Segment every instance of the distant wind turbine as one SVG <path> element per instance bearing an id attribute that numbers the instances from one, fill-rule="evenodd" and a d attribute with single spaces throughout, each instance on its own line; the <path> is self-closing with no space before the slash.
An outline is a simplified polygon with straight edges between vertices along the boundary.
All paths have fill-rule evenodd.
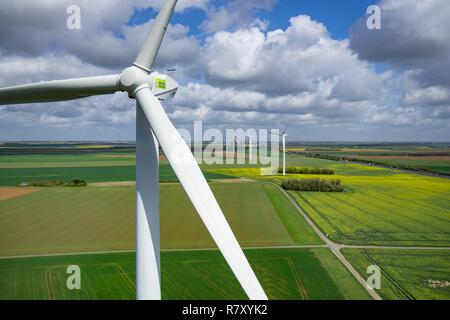
<path id="1" fill-rule="evenodd" d="M 254 137 L 257 141 L 257 137 L 252 135 L 251 133 L 248 137 L 249 154 L 249 161 L 252 161 L 253 159 L 253 139 Z"/>
<path id="2" fill-rule="evenodd" d="M 287 175 L 286 174 L 286 138 L 288 135 L 286 134 L 287 128 L 286 126 L 282 134 L 278 134 L 282 137 L 283 157 L 283 176 Z"/>
<path id="3" fill-rule="evenodd" d="M 17 86 L 0 89 L 0 105 L 73 100 L 97 95 L 112 94 L 118 91 L 127 92 L 129 97 L 137 101 L 136 114 L 136 186 L 137 190 L 136 237 L 136 283 L 137 299 L 161 299 L 160 246 L 159 178 L 158 172 L 159 160 L 158 154 L 160 145 L 183 187 L 209 232 L 244 290 L 250 299 L 268 299 L 238 243 L 199 167 L 190 149 L 169 119 L 160 102 L 172 98 L 178 90 L 178 85 L 172 78 L 152 70 L 153 65 L 175 7 L 178 0 L 166 0 L 155 20 L 133 65 L 123 70 L 121 74 L 44 82 Z"/>

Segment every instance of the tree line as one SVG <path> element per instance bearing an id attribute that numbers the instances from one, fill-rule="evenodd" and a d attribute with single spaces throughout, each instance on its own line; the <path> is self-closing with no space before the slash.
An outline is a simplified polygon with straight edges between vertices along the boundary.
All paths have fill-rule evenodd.
<path id="1" fill-rule="evenodd" d="M 433 170 L 425 167 L 408 165 L 404 164 L 399 164 L 367 159 L 356 158 L 345 156 L 338 156 L 321 154 L 315 153 L 317 154 L 302 154 L 309 157 L 324 159 L 336 161 L 349 161 L 353 162 L 370 164 L 380 166 L 403 170 L 419 172 L 428 173 L 438 174 L 443 175 L 450 176 L 450 174 L 445 172 Z"/>
<path id="2" fill-rule="evenodd" d="M 333 169 L 323 168 L 316 168 L 296 167 L 287 167 L 286 169 L 286 173 L 291 174 L 317 174 L 328 175 L 332 175 L 335 173 Z M 284 169 L 280 168 L 279 167 L 278 173 L 282 173 Z"/>
<path id="3" fill-rule="evenodd" d="M 341 183 L 341 179 L 332 179 L 328 180 L 324 179 L 314 178 L 312 179 L 292 179 L 286 180 L 281 183 L 281 187 L 286 190 L 301 191 L 327 192 L 343 192 L 344 188 Z"/>

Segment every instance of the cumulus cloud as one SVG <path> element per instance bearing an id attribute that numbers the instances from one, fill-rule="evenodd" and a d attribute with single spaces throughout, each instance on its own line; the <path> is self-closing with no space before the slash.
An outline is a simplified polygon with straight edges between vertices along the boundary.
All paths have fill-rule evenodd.
<path id="1" fill-rule="evenodd" d="M 202 25 L 206 32 L 213 33 L 218 31 L 222 31 L 251 24 L 256 24 L 260 26 L 265 26 L 266 22 L 254 17 L 255 12 L 272 9 L 279 0 L 247 0 L 243 1 L 237 0 L 233 0 L 224 5 L 218 7 L 211 5 L 207 11 L 208 17 L 203 23 Z"/>
<path id="2" fill-rule="evenodd" d="M 71 55 L 66 55 L 62 56 L 49 53 L 38 57 L 24 57 L 16 55 L 12 55 L 4 56 L 0 54 L 0 86 L 5 86 L 28 83 L 51 80 L 110 74 L 110 70 L 83 62 L 78 57 Z"/>
<path id="3" fill-rule="evenodd" d="M 450 2 L 443 0 L 426 0 L 418 2 L 413 2 L 406 0 L 382 0 L 379 4 L 381 8 L 381 30 L 367 30 L 364 18 L 359 19 L 352 27 L 350 33 L 350 47 L 357 53 L 359 58 L 372 62 L 388 64 L 398 74 L 397 87 L 400 96 L 397 107 L 393 109 L 391 113 L 384 112 L 385 116 L 399 124 L 420 125 L 434 127 L 435 131 L 448 130 L 448 124 L 440 120 L 448 117 L 448 111 L 450 107 L 450 44 L 447 33 L 450 28 Z"/>
<path id="4" fill-rule="evenodd" d="M 407 92 L 404 98 L 404 103 L 410 105 L 421 105 L 425 104 L 438 105 L 448 104 L 450 100 L 450 89 L 440 86 L 432 86 L 434 87 L 420 88 L 416 88 L 415 90 L 411 90 Z"/>
<path id="5" fill-rule="evenodd" d="M 348 41 L 339 41 L 332 39 L 325 26 L 304 15 L 291 18 L 289 27 L 283 30 L 266 31 L 257 27 L 240 28 L 234 31 L 220 31 L 208 38 L 201 52 L 198 69 L 206 83 L 193 82 L 181 88 L 178 95 L 172 104 L 174 108 L 172 115 L 180 121 L 197 117 L 212 122 L 214 118 L 235 123 L 266 124 L 287 122 L 300 125 L 309 124 L 325 125 L 331 122 L 335 125 L 353 121 L 365 121 L 369 117 L 375 117 L 377 113 L 377 105 L 383 104 L 382 97 L 386 94 L 384 84 L 390 77 L 389 73 L 378 75 L 368 63 L 360 61 L 348 46 Z M 186 117 L 189 109 L 202 111 Z"/>
<path id="6" fill-rule="evenodd" d="M 376 74 L 366 63 L 359 61 L 349 48 L 347 41 L 338 41 L 331 38 L 324 25 L 311 20 L 309 16 L 299 16 L 291 19 L 289 27 L 285 30 L 278 30 L 267 32 L 259 28 L 239 29 L 234 32 L 219 32 L 208 39 L 202 55 L 206 77 L 210 83 L 223 86 L 243 87 L 276 95 L 285 94 L 298 94 L 315 90 L 322 81 L 333 80 L 336 84 L 333 89 L 331 95 L 336 98 L 356 100 L 364 100 L 373 98 L 380 90 L 383 79 Z"/>
<path id="7" fill-rule="evenodd" d="M 359 19 L 351 29 L 351 48 L 356 51 L 361 59 L 365 59 L 370 61 L 387 63 L 399 68 L 416 71 L 412 76 L 426 86 L 441 85 L 450 86 L 450 43 L 448 39 L 448 30 L 450 30 L 450 2 L 446 0 L 427 0 L 415 2 L 407 0 L 384 0 L 380 2 L 382 23 L 381 30 L 367 30 L 365 18 Z"/>
<path id="8" fill-rule="evenodd" d="M 71 54 L 86 62 L 107 68 L 122 68 L 129 64 L 138 52 L 153 20 L 144 24 L 133 26 L 127 24 L 135 11 L 144 8 L 159 8 L 163 1 L 155 0 L 151 1 L 137 0 L 130 1 L 110 0 L 89 1 L 85 0 L 72 1 L 68 0 L 58 0 L 36 1 L 18 0 L 10 3 L 0 1 L 0 50 L 5 55 L 40 56 L 49 52 L 64 54 Z M 180 25 L 171 25 L 161 49 L 158 63 L 162 66 L 167 63 L 180 63 L 188 61 L 196 52 L 198 46 L 197 39 L 188 35 L 189 31 L 187 27 Z M 79 4 L 81 11 L 81 30 L 69 30 L 65 24 L 68 17 L 66 10 L 68 5 Z M 207 5 L 207 0 L 184 0 L 177 6 L 177 10 L 183 10 L 193 7 L 203 8 Z"/>
<path id="9" fill-rule="evenodd" d="M 118 37 L 111 33 L 106 33 L 74 34 L 70 41 L 66 41 L 65 50 L 76 55 L 89 63 L 113 69 L 122 69 L 131 63 L 134 59 L 143 43 L 153 21 L 153 20 L 137 26 L 122 26 L 121 31 L 122 37 Z M 161 47 L 155 66 L 157 68 L 162 68 L 168 65 L 191 63 L 197 56 L 199 51 L 198 40 L 194 37 L 188 35 L 189 29 L 185 26 L 178 24 L 169 26 L 165 39 Z"/>

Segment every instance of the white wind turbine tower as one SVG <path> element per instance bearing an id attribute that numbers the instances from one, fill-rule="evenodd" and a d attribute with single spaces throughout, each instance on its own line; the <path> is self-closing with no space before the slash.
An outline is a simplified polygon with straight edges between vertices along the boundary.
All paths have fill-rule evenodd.
<path id="1" fill-rule="evenodd" d="M 279 135 L 282 137 L 283 159 L 283 176 L 287 175 L 286 174 L 286 138 L 288 135 L 286 134 L 287 128 L 286 126 L 282 134 Z"/>
<path id="2" fill-rule="evenodd" d="M 254 137 L 257 142 L 257 136 L 255 136 L 251 134 L 248 137 L 249 156 L 249 160 L 250 162 L 253 161 L 253 139 Z"/>
<path id="3" fill-rule="evenodd" d="M 137 101 L 136 112 L 136 185 L 137 190 L 136 237 L 136 282 L 137 300 L 161 299 L 160 248 L 160 236 L 158 154 L 160 145 L 184 189 L 197 211 L 199 215 L 239 282 L 250 299 L 268 299 L 248 262 L 189 148 L 167 116 L 160 102 L 174 97 L 179 85 L 171 78 L 151 70 L 176 4 L 177 0 L 167 0 L 156 18 L 134 63 L 119 74 L 84 78 L 51 81 L 17 86 L 0 89 L 0 105 L 71 100 L 97 95 L 112 94 L 119 91 L 127 92 L 129 97 Z"/>

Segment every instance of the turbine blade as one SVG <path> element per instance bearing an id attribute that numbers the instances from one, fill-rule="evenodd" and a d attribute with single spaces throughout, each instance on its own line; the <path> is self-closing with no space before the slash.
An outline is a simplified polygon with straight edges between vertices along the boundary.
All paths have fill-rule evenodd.
<path id="1" fill-rule="evenodd" d="M 177 2 L 177 0 L 166 0 L 157 17 L 153 23 L 150 30 L 140 51 L 134 63 L 134 65 L 150 72 L 153 65 L 165 34 L 171 17 Z"/>
<path id="2" fill-rule="evenodd" d="M 108 94 L 120 91 L 119 84 L 119 75 L 102 76 L 84 78 L 50 81 L 16 86 L 3 88 L 0 88 L 0 105 L 28 103 L 61 101 L 78 99 L 96 95 Z"/>
<path id="3" fill-rule="evenodd" d="M 190 149 L 171 122 L 157 98 L 153 95 L 148 86 L 142 86 L 135 91 L 135 96 L 142 108 L 162 148 L 172 167 L 206 227 L 244 290 L 250 299 L 261 300 L 267 299 L 266 295 L 237 241 L 213 194 L 202 173 Z"/>

